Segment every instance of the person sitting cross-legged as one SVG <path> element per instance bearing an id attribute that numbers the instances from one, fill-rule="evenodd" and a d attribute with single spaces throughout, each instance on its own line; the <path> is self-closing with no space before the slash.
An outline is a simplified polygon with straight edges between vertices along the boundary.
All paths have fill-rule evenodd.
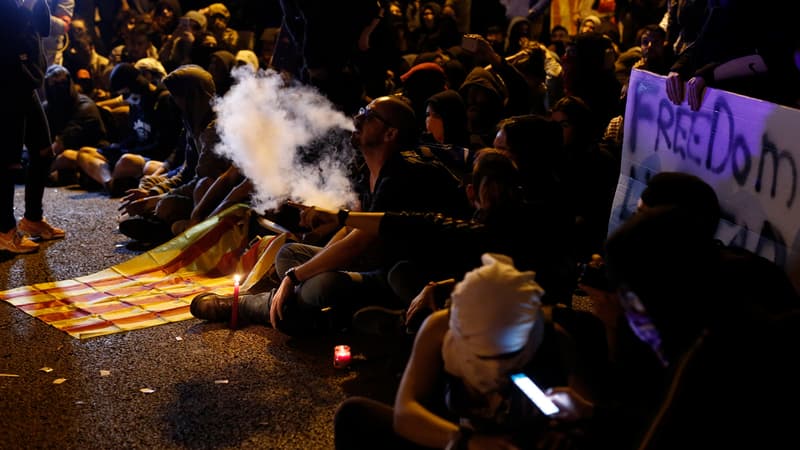
<path id="1" fill-rule="evenodd" d="M 387 282 L 387 270 L 401 258 L 394 252 L 382 250 L 384 243 L 377 235 L 343 226 L 330 240 L 324 248 L 299 243 L 285 244 L 277 254 L 276 272 L 284 275 L 278 288 L 270 292 L 243 296 L 239 304 L 239 317 L 256 324 L 269 324 L 289 334 L 305 333 L 326 328 L 330 316 L 336 328 L 347 327 L 354 311 L 369 304 L 396 306 L 397 302 Z M 351 140 L 360 151 L 365 161 L 359 180 L 360 209 L 366 211 L 452 211 L 466 202 L 458 187 L 458 179 L 442 165 L 422 159 L 414 152 L 402 151 L 416 144 L 417 131 L 413 108 L 402 98 L 386 96 L 375 99 L 355 117 L 355 128 Z M 231 316 L 231 297 L 223 297 L 212 293 L 199 295 L 192 301 L 191 312 L 196 317 L 213 321 L 225 321 Z M 322 315 L 322 309 L 332 309 L 332 316 Z"/>

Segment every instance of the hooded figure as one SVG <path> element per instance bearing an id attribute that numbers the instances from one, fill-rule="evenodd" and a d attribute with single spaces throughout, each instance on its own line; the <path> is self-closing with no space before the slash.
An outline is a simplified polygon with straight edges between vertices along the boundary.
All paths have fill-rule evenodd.
<path id="1" fill-rule="evenodd" d="M 506 94 L 505 88 L 496 76 L 482 67 L 476 67 L 469 74 L 458 91 L 466 105 L 468 123 L 467 127 L 470 133 L 470 148 L 474 150 L 491 146 L 494 137 L 496 124 L 502 117 Z"/>
<path id="2" fill-rule="evenodd" d="M 184 65 L 170 73 L 163 81 L 181 111 L 185 128 L 194 136 L 198 135 L 215 119 L 211 104 L 216 92 L 214 81 L 210 73 L 195 65 Z"/>
<path id="3" fill-rule="evenodd" d="M 236 59 L 233 54 L 225 50 L 221 50 L 212 53 L 209 60 L 208 71 L 211 75 L 214 81 L 217 95 L 224 96 L 233 84 L 233 79 L 230 71 L 235 67 Z"/>
<path id="4" fill-rule="evenodd" d="M 456 23 L 451 17 L 442 15 L 442 9 L 440 5 L 434 2 L 427 2 L 421 8 L 421 25 L 416 31 L 416 38 L 415 40 L 417 53 L 436 51 L 440 49 L 446 49 L 460 44 L 461 36 L 458 31 Z"/>
<path id="5" fill-rule="evenodd" d="M 60 141 L 63 149 L 78 149 L 82 147 L 96 147 L 105 145 L 106 130 L 98 109 L 94 102 L 85 95 L 79 93 L 69 72 L 63 66 L 54 65 L 49 67 L 45 75 L 45 88 L 46 102 L 44 106 L 50 128 L 50 132 L 55 141 Z"/>
<path id="6" fill-rule="evenodd" d="M 515 54 L 524 48 L 526 44 L 532 40 L 531 33 L 531 23 L 526 17 L 514 17 L 510 22 L 507 30 L 504 48 L 504 55 L 509 56 Z"/>
<path id="7" fill-rule="evenodd" d="M 429 128 L 428 131 L 432 133 L 435 140 L 440 143 L 445 144 L 450 144 L 463 147 L 467 147 L 469 143 L 469 135 L 467 129 L 467 121 L 466 108 L 463 100 L 457 92 L 453 90 L 445 90 L 434 95 L 429 98 L 426 103 L 428 110 L 428 120 L 431 120 L 431 116 L 435 114 L 441 121 L 442 130 L 441 136 L 437 136 L 437 132 Z"/>

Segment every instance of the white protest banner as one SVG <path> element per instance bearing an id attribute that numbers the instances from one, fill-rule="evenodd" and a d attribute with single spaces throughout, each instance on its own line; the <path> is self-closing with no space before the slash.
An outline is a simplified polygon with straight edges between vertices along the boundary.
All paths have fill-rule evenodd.
<path id="1" fill-rule="evenodd" d="M 746 248 L 774 262 L 787 271 L 796 288 L 800 289 L 800 197 L 798 193 L 798 165 L 800 161 L 800 110 L 789 108 L 720 90 L 706 89 L 701 109 L 697 112 L 691 111 L 686 102 L 679 106 L 672 104 L 666 96 L 665 77 L 634 69 L 629 85 L 625 119 L 620 177 L 613 205 L 609 228 L 610 233 L 635 211 L 637 201 L 649 178 L 660 171 L 678 171 L 696 175 L 712 185 L 718 196 L 724 214 L 716 236 L 724 243 Z"/>

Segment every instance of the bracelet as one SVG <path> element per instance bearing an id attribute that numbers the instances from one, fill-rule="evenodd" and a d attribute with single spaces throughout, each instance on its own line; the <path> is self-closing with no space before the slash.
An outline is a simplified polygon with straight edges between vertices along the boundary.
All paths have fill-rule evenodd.
<path id="1" fill-rule="evenodd" d="M 285 272 L 284 277 L 288 277 L 292 283 L 294 285 L 298 285 L 302 282 L 297 278 L 296 271 L 296 267 L 292 267 Z"/>
<path id="2" fill-rule="evenodd" d="M 338 222 L 338 223 L 340 227 L 344 227 L 348 217 L 349 217 L 350 211 L 351 210 L 345 209 L 340 209 L 337 214 Z"/>

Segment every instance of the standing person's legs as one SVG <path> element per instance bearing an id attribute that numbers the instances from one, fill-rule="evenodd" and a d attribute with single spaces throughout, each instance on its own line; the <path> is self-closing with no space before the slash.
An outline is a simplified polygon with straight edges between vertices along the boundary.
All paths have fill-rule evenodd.
<path id="1" fill-rule="evenodd" d="M 25 215 L 18 225 L 19 230 L 31 236 L 46 240 L 64 238 L 65 230 L 51 226 L 43 217 L 43 208 L 42 204 L 45 186 L 53 160 L 52 143 L 50 137 L 48 123 L 37 93 L 34 91 L 25 107 L 25 143 L 28 150 L 29 160 L 28 170 L 26 175 L 25 198 Z"/>
<path id="2" fill-rule="evenodd" d="M 49 128 L 47 120 L 37 93 L 34 91 L 26 109 L 25 144 L 28 149 L 29 161 L 25 192 L 25 218 L 31 221 L 41 221 L 43 217 L 43 208 L 42 203 L 45 185 L 53 158 Z"/>
<path id="3" fill-rule="evenodd" d="M 0 250 L 4 250 L 14 253 L 29 253 L 38 250 L 38 244 L 25 237 L 18 231 L 14 211 L 15 179 L 14 172 L 20 169 L 26 117 L 23 113 L 29 99 L 27 97 L 31 95 L 31 91 L 18 95 L 11 89 L 7 91 L 8 95 L 0 105 L 0 134 L 5 140 L 5 144 L 0 151 Z"/>
<path id="4" fill-rule="evenodd" d="M 15 95 L 9 90 L 10 95 L 0 105 L 0 134 L 5 141 L 0 153 L 0 232 L 4 233 L 16 227 L 16 219 L 14 215 L 14 197 L 15 183 L 13 174 L 20 166 L 24 138 L 25 118 L 21 111 L 23 99 Z"/>

